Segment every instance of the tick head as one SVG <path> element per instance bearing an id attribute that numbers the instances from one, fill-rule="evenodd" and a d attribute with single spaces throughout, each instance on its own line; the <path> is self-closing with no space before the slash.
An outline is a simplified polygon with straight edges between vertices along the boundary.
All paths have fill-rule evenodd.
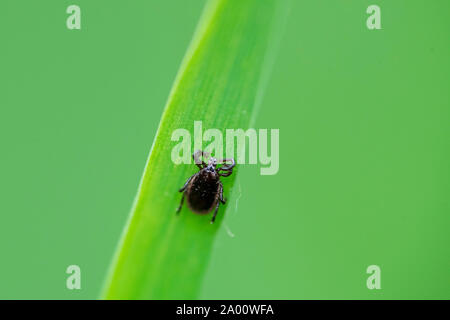
<path id="1" fill-rule="evenodd" d="M 217 163 L 217 159 L 212 157 L 210 159 L 209 157 L 207 168 L 206 166 L 206 171 L 211 172 L 215 172 L 216 170 Z"/>

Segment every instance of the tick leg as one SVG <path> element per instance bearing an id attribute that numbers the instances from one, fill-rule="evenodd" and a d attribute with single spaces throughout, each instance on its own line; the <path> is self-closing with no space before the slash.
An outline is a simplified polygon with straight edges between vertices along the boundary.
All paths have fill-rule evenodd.
<path id="1" fill-rule="evenodd" d="M 184 201 L 185 194 L 183 193 L 180 203 L 180 204 L 176 212 L 177 214 L 178 216 L 179 214 L 179 213 L 183 205 Z"/>
<path id="2" fill-rule="evenodd" d="M 188 179 L 185 183 L 183 187 L 180 189 L 179 188 L 179 192 L 181 192 L 185 191 L 186 188 L 190 181 L 196 174 L 193 175 L 189 178 Z"/>
<path id="3" fill-rule="evenodd" d="M 235 162 L 234 158 L 225 158 L 227 159 L 223 159 L 219 162 L 224 164 L 221 168 L 221 169 L 226 171 L 231 169 L 235 166 Z M 227 164 L 227 162 L 231 162 L 231 164 Z"/>
<path id="4" fill-rule="evenodd" d="M 214 223 L 218 210 L 220 203 L 218 200 L 213 216 L 211 222 L 211 224 Z"/>
<path id="5" fill-rule="evenodd" d="M 227 177 L 231 175 L 232 173 L 232 169 L 225 171 L 224 171 L 221 169 L 219 169 L 218 173 L 220 176 Z"/>
<path id="6" fill-rule="evenodd" d="M 192 155 L 195 164 L 200 168 L 198 169 L 204 169 L 202 168 L 206 167 L 206 163 L 202 160 L 201 161 L 200 157 L 207 156 L 208 156 L 208 154 L 203 152 L 204 151 L 198 150 Z"/>
<path id="7" fill-rule="evenodd" d="M 220 203 L 221 201 L 224 205 L 225 203 L 225 199 L 223 197 L 223 186 L 220 182 L 219 189 L 219 197 Z"/>

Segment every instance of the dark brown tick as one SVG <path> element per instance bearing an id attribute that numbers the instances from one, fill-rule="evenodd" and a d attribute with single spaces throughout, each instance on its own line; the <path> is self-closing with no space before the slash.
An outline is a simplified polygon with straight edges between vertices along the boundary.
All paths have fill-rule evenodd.
<path id="1" fill-rule="evenodd" d="M 198 167 L 200 171 L 191 176 L 185 183 L 183 187 L 178 191 L 183 193 L 180 204 L 177 210 L 177 214 L 179 213 L 183 205 L 185 196 L 187 199 L 187 204 L 190 210 L 198 214 L 207 214 L 214 208 L 215 208 L 211 223 L 214 223 L 220 203 L 225 204 L 225 200 L 223 197 L 223 186 L 220 180 L 220 176 L 226 177 L 232 174 L 232 170 L 235 165 L 234 158 L 218 160 L 212 157 L 210 157 L 207 164 L 200 158 L 207 155 L 202 151 L 198 150 L 192 155 L 194 162 Z M 220 164 L 220 168 L 216 166 Z"/>

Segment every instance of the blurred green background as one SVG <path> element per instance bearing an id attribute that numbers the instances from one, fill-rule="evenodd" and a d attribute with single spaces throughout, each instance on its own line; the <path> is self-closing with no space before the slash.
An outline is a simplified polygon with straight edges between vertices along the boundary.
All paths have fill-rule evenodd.
<path id="1" fill-rule="evenodd" d="M 450 22 L 448 1 L 365 0 L 337 1 L 292 0 L 289 20 L 257 120 L 256 128 L 280 128 L 280 172 L 274 176 L 260 176 L 258 166 L 242 165 L 234 191 L 240 193 L 238 203 L 230 205 L 217 239 L 200 298 L 369 299 L 450 298 L 449 112 L 450 102 Z M 1 109 L 0 200 L 0 299 L 96 299 L 137 189 L 166 99 L 203 7 L 205 1 L 115 1 L 59 0 L 31 1 L 3 0 L 0 4 L 0 103 Z M 82 267 L 82 290 L 66 290 L 66 268 L 73 263 Z M 81 6 L 82 30 L 67 30 L 65 10 L 71 3 Z M 366 8 L 373 3 L 381 7 L 382 31 L 366 29 Z M 381 267 L 381 290 L 366 289 L 366 268 L 373 263 Z"/>

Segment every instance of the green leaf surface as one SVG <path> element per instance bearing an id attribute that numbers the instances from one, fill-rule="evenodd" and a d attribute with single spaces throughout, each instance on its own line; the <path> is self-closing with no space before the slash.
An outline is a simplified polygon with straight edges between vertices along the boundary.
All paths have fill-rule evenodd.
<path id="1" fill-rule="evenodd" d="M 228 207 L 235 201 L 232 196 L 234 180 L 239 171 L 239 165 L 230 177 L 222 178 L 227 204 L 221 205 L 215 224 L 210 224 L 211 215 L 195 215 L 184 206 L 178 217 L 175 212 L 181 198 L 178 190 L 189 176 L 198 171 L 195 165 L 175 164 L 171 161 L 171 151 L 176 142 L 171 141 L 172 132 L 179 128 L 186 128 L 193 135 L 194 121 L 202 121 L 203 129 L 216 128 L 221 130 L 241 128 L 245 130 L 252 125 L 266 84 L 273 54 L 281 35 L 286 15 L 287 2 L 281 0 L 214 0 L 207 3 L 199 25 L 181 66 L 168 100 L 138 191 L 133 207 L 108 275 L 102 297 L 108 299 L 196 299 L 208 263 L 215 236 Z"/>

